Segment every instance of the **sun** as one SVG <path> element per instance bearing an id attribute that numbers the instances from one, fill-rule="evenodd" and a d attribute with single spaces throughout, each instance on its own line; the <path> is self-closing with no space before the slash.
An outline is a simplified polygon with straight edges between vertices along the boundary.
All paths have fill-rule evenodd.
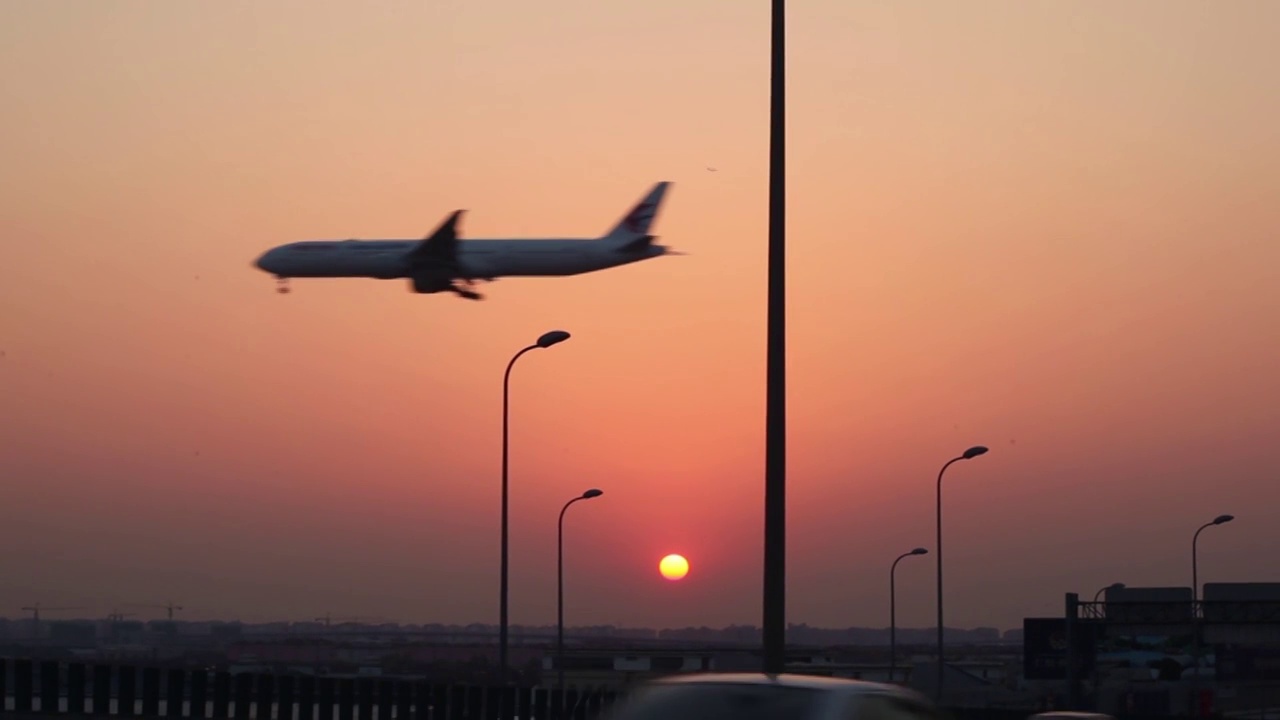
<path id="1" fill-rule="evenodd" d="M 659 563 L 659 572 L 665 578 L 672 581 L 679 580 L 685 577 L 689 570 L 689 564 L 686 558 L 678 554 L 669 554 L 661 559 Z"/>

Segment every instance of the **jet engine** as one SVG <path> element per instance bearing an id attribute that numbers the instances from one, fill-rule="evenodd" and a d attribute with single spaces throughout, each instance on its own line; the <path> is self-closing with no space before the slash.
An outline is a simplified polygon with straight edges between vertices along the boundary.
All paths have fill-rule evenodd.
<path id="1" fill-rule="evenodd" d="M 422 294 L 435 293 L 453 290 L 453 284 L 450 277 L 428 274 L 420 274 L 411 277 L 411 287 L 413 292 Z"/>
<path id="2" fill-rule="evenodd" d="M 446 276 L 427 274 L 411 275 L 411 288 L 413 292 L 423 294 L 437 293 L 446 291 L 454 293 L 464 298 L 474 300 L 482 300 L 483 296 L 472 290 L 460 287 L 455 283 L 453 278 Z M 471 281 L 467 280 L 466 284 L 470 285 Z"/>

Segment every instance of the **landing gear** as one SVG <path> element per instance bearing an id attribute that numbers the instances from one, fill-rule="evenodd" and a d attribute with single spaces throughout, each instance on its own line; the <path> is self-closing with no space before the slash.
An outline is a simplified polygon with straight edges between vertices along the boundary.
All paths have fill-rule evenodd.
<path id="1" fill-rule="evenodd" d="M 470 278 L 463 278 L 462 282 L 468 287 L 464 288 L 455 284 L 450 286 L 449 290 L 457 294 L 463 298 L 473 300 L 482 300 L 483 296 L 470 288 L 474 287 L 475 280 Z"/>
<path id="2" fill-rule="evenodd" d="M 449 289 L 461 297 L 466 299 L 475 300 L 482 300 L 483 296 L 475 291 L 455 286 L 451 286 Z"/>
<path id="3" fill-rule="evenodd" d="M 482 300 L 483 296 L 474 290 L 474 279 L 459 277 L 457 273 L 449 276 L 437 270 L 433 270 L 431 274 L 410 276 L 411 283 L 410 287 L 413 292 L 423 294 L 431 294 L 445 292 L 450 292 L 469 300 Z"/>
<path id="4" fill-rule="evenodd" d="M 282 294 L 286 294 L 290 292 L 290 287 L 288 284 L 288 278 L 282 277 L 277 277 L 277 285 L 276 292 Z"/>

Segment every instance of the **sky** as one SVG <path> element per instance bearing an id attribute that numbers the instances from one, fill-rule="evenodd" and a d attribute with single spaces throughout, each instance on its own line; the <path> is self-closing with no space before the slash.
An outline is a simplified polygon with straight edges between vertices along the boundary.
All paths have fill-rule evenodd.
<path id="1" fill-rule="evenodd" d="M 592 486 L 605 493 L 566 514 L 566 622 L 640 627 L 761 622 L 769 63 L 769 4 L 715 0 L 349 3 L 332 0 L 189 2 L 14 0 L 0 4 L 0 203 L 4 253 L 0 269 L 0 616 L 37 602 L 103 615 L 123 604 L 183 604 L 183 617 L 308 620 L 328 613 L 409 622 L 497 622 L 502 371 L 512 355 L 548 329 L 568 330 L 571 340 L 520 359 L 511 387 L 511 621 L 554 623 L 557 515 L 563 503 Z M 935 476 L 942 464 L 975 443 L 992 452 L 948 469 L 943 493 L 947 625 L 1019 627 L 1023 617 L 1061 614 L 1066 591 L 1090 596 L 1106 584 L 1189 586 L 1192 533 L 1221 512 L 1237 518 L 1200 536 L 1201 582 L 1280 581 L 1280 526 L 1266 519 L 1279 499 L 1280 368 L 1280 48 L 1272 42 L 1280 5 L 1271 2 L 909 3 L 797 0 L 787 10 L 788 621 L 826 627 L 887 626 L 889 563 L 916 545 L 934 549 Z M 485 301 L 409 293 L 406 281 L 296 280 L 287 296 L 251 262 L 270 246 L 304 239 L 419 238 L 460 207 L 464 237 L 595 236 L 609 228 L 659 179 L 674 183 L 653 228 L 663 243 L 690 253 L 570 278 L 503 279 L 484 287 Z M 932 626 L 934 555 L 898 567 L 898 622 Z M 656 565 L 670 551 L 689 557 L 685 580 L 663 581 Z"/>

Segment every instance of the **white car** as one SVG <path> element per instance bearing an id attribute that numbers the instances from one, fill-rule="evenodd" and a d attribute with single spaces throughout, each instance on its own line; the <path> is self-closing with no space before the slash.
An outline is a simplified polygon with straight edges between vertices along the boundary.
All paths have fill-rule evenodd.
<path id="1" fill-rule="evenodd" d="M 711 674 L 675 675 L 648 683 L 611 708 L 606 717 L 611 720 L 940 720 L 944 717 L 927 698 L 911 690 L 895 685 L 846 679 L 800 675 L 730 674 Z"/>

